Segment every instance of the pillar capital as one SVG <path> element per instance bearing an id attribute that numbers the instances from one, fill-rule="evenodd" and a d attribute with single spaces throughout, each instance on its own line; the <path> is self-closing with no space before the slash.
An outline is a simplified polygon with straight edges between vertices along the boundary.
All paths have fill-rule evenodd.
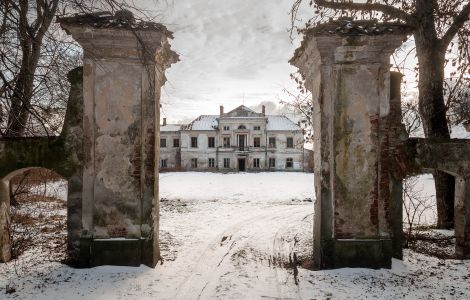
<path id="1" fill-rule="evenodd" d="M 120 17 L 118 11 L 115 15 L 104 13 L 87 14 L 68 17 L 59 18 L 58 21 L 63 29 L 75 39 L 84 49 L 84 59 L 124 59 L 130 61 L 134 60 L 137 61 L 145 58 L 148 62 L 155 61 L 164 57 L 165 61 L 160 62 L 167 67 L 178 61 L 178 55 L 169 48 L 168 40 L 173 38 L 172 32 L 167 29 L 164 25 L 158 23 L 141 21 L 136 23 L 131 17 Z M 158 55 L 164 52 L 164 55 Z"/>
<path id="2" fill-rule="evenodd" d="M 410 27 L 399 24 L 378 24 L 373 22 L 341 20 L 335 20 L 318 26 L 305 31 L 303 40 L 300 47 L 295 52 L 293 58 L 291 58 L 290 63 L 299 68 L 299 71 L 308 82 L 309 73 L 311 75 L 310 65 L 314 64 L 324 64 L 328 65 L 337 64 L 371 64 L 376 63 L 385 64 L 389 64 L 389 57 L 406 39 L 410 32 Z"/>

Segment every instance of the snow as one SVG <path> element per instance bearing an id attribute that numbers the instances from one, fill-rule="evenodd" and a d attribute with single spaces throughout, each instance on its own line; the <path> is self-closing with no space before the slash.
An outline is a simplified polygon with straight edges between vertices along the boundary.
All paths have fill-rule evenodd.
<path id="1" fill-rule="evenodd" d="M 315 271 L 299 268 L 297 277 L 287 262 L 294 252 L 303 260 L 311 253 L 313 230 L 313 175 L 305 173 L 237 173 L 227 174 L 184 172 L 160 174 L 161 208 L 160 233 L 163 262 L 154 269 L 143 266 L 135 268 L 129 267 L 102 266 L 90 269 L 74 269 L 59 263 L 47 262 L 33 268 L 23 268 L 21 272 L 17 271 L 21 261 L 0 265 L 0 294 L 4 293 L 6 284 L 13 284 L 17 291 L 12 294 L 2 294 L 0 298 L 11 299 L 209 299 L 359 299 L 369 298 L 392 299 L 402 298 L 409 299 L 470 299 L 470 261 L 442 260 L 405 250 L 404 261 L 394 260 L 392 270 L 347 269 Z"/>
<path id="2" fill-rule="evenodd" d="M 175 132 L 179 131 L 182 125 L 174 124 L 168 124 L 164 126 L 162 124 L 160 127 L 160 131 L 163 132 Z"/>
<path id="3" fill-rule="evenodd" d="M 204 130 L 206 131 L 211 130 L 215 130 L 218 125 L 218 120 L 216 119 L 220 116 L 212 115 L 201 115 L 189 124 L 187 126 L 183 126 L 181 130 Z"/>
<path id="4" fill-rule="evenodd" d="M 301 128 L 291 120 L 285 116 L 268 116 L 267 131 L 296 131 L 301 130 Z"/>

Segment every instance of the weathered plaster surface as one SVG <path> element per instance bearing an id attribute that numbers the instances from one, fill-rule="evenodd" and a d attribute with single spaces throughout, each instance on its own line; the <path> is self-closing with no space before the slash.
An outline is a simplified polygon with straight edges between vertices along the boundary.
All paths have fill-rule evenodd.
<path id="1" fill-rule="evenodd" d="M 345 266 L 369 266 L 374 267 L 391 266 L 391 239 L 393 235 L 390 229 L 389 217 L 391 180 L 388 175 L 388 162 L 382 158 L 388 141 L 388 118 L 390 114 L 390 86 L 389 55 L 406 39 L 406 34 L 400 31 L 379 35 L 360 35 L 336 34 L 328 30 L 319 30 L 315 29 L 307 33 L 302 45 L 297 51 L 291 63 L 297 66 L 313 96 L 315 133 L 315 182 L 316 192 L 314 236 L 314 257 L 317 268 L 327 268 Z M 370 256 L 369 263 L 364 260 L 363 256 Z M 337 28 L 338 24 L 332 24 L 332 29 Z"/>
<path id="2" fill-rule="evenodd" d="M 61 25 L 84 47 L 84 136 L 85 154 L 83 176 L 83 224 L 82 239 L 88 238 L 92 240 L 90 247 L 97 247 L 111 251 L 104 243 L 109 238 L 143 239 L 143 244 L 126 243 L 128 248 L 137 245 L 144 261 L 140 262 L 154 265 L 159 258 L 158 245 L 158 177 L 154 174 L 158 172 L 159 114 L 159 91 L 165 80 L 163 72 L 169 65 L 177 60 L 176 56 L 169 48 L 165 31 L 132 30 L 117 28 L 96 28 L 92 26 L 82 26 L 66 22 Z M 96 258 L 90 258 L 90 264 L 101 264 Z M 151 245 L 150 256 L 147 252 L 147 243 Z"/>
<path id="3" fill-rule="evenodd" d="M 456 176 L 456 253 L 458 257 L 465 258 L 470 256 L 470 196 L 469 192 L 470 144 L 467 140 L 449 140 L 409 139 L 401 123 L 400 90 L 401 75 L 390 73 L 389 57 L 405 38 L 408 29 L 395 25 L 377 25 L 357 24 L 340 21 L 333 21 L 306 32 L 305 39 L 290 63 L 298 67 L 307 87 L 312 93 L 315 112 L 314 121 L 315 131 L 315 178 L 316 196 L 314 224 L 314 259 L 317 268 L 356 267 L 391 267 L 391 256 L 401 258 L 403 234 L 402 215 L 402 180 L 408 175 L 439 169 Z"/>

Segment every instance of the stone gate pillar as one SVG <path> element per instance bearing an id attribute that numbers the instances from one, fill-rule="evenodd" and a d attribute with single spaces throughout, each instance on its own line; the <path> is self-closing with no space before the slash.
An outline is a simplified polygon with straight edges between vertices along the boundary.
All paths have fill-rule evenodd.
<path id="1" fill-rule="evenodd" d="M 154 267 L 159 259 L 158 236 L 158 186 L 159 112 L 160 89 L 165 81 L 164 70 L 179 59 L 167 43 L 172 34 L 161 24 L 147 22 L 135 22 L 131 12 L 121 11 L 114 15 L 106 14 L 94 14 L 73 16 L 59 19 L 61 25 L 84 49 L 83 70 L 83 97 L 84 101 L 83 136 L 84 154 L 83 163 L 82 224 L 80 243 L 79 264 L 84 267 L 107 264 L 116 265 L 136 265 L 145 264 Z"/>
<path id="2" fill-rule="evenodd" d="M 406 38 L 406 29 L 401 26 L 360 23 L 352 23 L 348 21 L 334 21 L 319 26 L 306 32 L 303 42 L 290 62 L 298 68 L 305 81 L 306 88 L 312 92 L 314 109 L 314 149 L 316 198 L 314 224 L 314 261 L 317 268 L 362 267 L 378 268 L 391 266 L 393 230 L 390 219 L 392 199 L 398 199 L 390 194 L 396 189 L 396 183 L 391 179 L 390 144 L 394 139 L 390 137 L 390 120 L 393 115 L 390 100 L 390 56 L 402 43 Z"/>
<path id="3" fill-rule="evenodd" d="M 467 177 L 461 176 L 456 177 L 454 210 L 455 214 L 455 225 L 454 225 L 456 241 L 455 246 L 455 250 L 456 258 L 465 259 L 470 259 L 470 175 L 465 176 Z"/>

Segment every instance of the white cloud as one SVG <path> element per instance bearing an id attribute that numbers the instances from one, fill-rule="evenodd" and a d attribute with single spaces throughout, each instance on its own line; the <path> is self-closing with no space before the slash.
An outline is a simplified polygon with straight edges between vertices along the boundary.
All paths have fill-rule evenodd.
<path id="1" fill-rule="evenodd" d="M 256 105 L 262 101 L 277 101 L 282 97 L 284 88 L 294 90 L 295 86 L 288 75 L 296 70 L 287 63 L 299 43 L 297 39 L 293 44 L 289 37 L 290 16 L 289 11 L 292 4 L 292 0 L 177 0 L 169 5 L 159 4 L 164 14 L 161 21 L 174 33 L 175 38 L 171 42 L 172 48 L 180 54 L 181 60 L 167 71 L 168 83 L 163 87 L 162 100 L 164 114 L 170 122 L 195 117 L 201 114 L 218 114 L 219 104 L 229 108 L 244 104 L 248 106 Z"/>

